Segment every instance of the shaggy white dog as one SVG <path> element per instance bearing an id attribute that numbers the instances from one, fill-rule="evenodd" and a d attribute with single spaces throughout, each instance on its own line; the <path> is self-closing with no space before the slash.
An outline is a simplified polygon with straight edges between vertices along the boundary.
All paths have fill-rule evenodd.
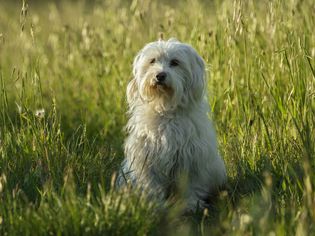
<path id="1" fill-rule="evenodd" d="M 181 176 L 185 176 L 187 181 L 184 196 L 189 210 L 194 210 L 198 207 L 205 208 L 207 198 L 226 182 L 226 171 L 224 163 L 218 152 L 215 131 L 208 117 L 209 112 L 206 91 L 206 78 L 204 61 L 190 45 L 182 43 L 174 39 L 166 41 L 158 41 L 147 44 L 137 55 L 133 64 L 133 78 L 127 88 L 127 97 L 130 118 L 126 127 L 129 135 L 125 141 L 125 158 L 117 180 L 119 186 L 129 181 L 133 185 L 137 186 L 146 191 L 150 196 L 161 200 L 165 200 L 174 193 L 179 184 Z"/>

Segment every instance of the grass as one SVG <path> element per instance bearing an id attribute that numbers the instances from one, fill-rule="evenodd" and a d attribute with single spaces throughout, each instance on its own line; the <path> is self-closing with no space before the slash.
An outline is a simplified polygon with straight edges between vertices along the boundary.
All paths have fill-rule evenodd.
<path id="1" fill-rule="evenodd" d="M 84 1 L 74 2 L 64 1 L 41 3 L 37 1 L 21 1 L 1 3 L 0 16 L 0 235 L 6 235 L 157 235 L 161 234 L 208 235 L 315 235 L 315 64 L 314 4 L 312 0 L 272 1 L 174 1 L 134 1 L 95 1 L 89 4 Z M 210 101 L 219 141 L 220 150 L 228 169 L 229 187 L 207 212 L 184 218 L 179 216 L 176 209 L 171 208 L 168 212 L 158 212 L 156 205 L 130 189 L 118 191 L 113 188 L 112 177 L 123 157 L 122 145 L 125 135 L 122 128 L 126 122 L 125 89 L 131 75 L 131 63 L 136 53 L 146 43 L 157 39 L 160 34 L 165 38 L 175 37 L 194 46 L 200 53 L 208 65 Z"/>

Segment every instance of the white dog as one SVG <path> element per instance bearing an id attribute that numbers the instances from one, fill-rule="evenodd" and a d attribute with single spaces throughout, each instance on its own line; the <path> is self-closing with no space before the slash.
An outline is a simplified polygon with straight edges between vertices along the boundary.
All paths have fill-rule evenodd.
<path id="1" fill-rule="evenodd" d="M 185 175 L 187 179 L 186 189 L 184 193 L 188 210 L 194 210 L 198 207 L 205 208 L 207 198 L 226 182 L 226 171 L 224 163 L 218 152 L 215 131 L 208 117 L 209 112 L 206 91 L 205 65 L 203 60 L 191 46 L 173 39 L 166 41 L 158 41 L 147 44 L 137 55 L 133 64 L 133 78 L 127 88 L 127 97 L 130 118 L 126 127 L 129 135 L 125 141 L 125 159 L 117 181 L 119 187 L 128 181 L 146 191 L 150 196 L 154 196 L 158 199 L 167 199 L 175 190 L 179 183 L 180 176 Z"/>

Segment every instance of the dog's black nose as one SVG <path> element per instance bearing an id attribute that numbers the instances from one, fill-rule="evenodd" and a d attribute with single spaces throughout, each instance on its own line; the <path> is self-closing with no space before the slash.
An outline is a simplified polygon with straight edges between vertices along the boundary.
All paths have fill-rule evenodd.
<path id="1" fill-rule="evenodd" d="M 157 81 L 160 82 L 164 82 L 166 78 L 166 73 L 165 72 L 161 72 L 157 74 L 156 77 Z"/>

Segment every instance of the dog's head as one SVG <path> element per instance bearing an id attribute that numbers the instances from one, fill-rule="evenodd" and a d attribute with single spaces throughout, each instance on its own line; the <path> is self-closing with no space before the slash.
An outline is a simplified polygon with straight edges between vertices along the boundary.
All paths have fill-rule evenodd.
<path id="1" fill-rule="evenodd" d="M 200 102 L 204 98 L 206 85 L 205 76 L 205 68 L 204 61 L 190 45 L 182 43 L 174 39 L 166 41 L 158 41 L 147 44 L 138 54 L 135 58 L 133 65 L 133 72 L 134 78 L 129 84 L 127 90 L 127 100 L 131 107 L 140 100 L 142 104 L 147 104 L 154 107 L 158 111 L 164 111 L 173 110 L 179 107 L 186 108 Z"/>

